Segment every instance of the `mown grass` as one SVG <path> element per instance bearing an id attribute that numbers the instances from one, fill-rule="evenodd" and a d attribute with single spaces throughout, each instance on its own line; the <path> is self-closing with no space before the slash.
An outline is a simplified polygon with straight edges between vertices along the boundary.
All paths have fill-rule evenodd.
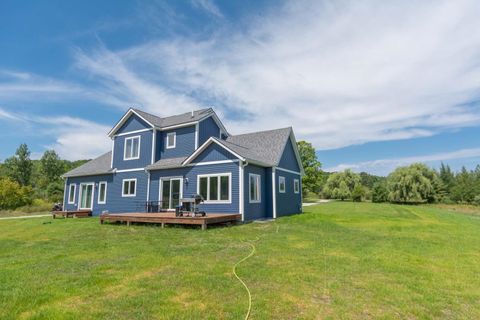
<path id="1" fill-rule="evenodd" d="M 232 266 L 251 251 L 247 242 L 254 242 L 257 253 L 238 267 L 237 271 L 251 289 L 253 301 L 251 319 L 363 319 L 367 318 L 406 319 L 480 319 L 480 219 L 475 216 L 457 214 L 447 210 L 424 206 L 402 206 L 383 204 L 334 202 L 305 208 L 305 213 L 264 224 L 256 223 L 232 227 L 213 228 L 206 231 L 188 228 L 162 228 L 149 226 L 100 225 L 97 219 L 52 220 L 48 218 L 0 221 L 0 319 L 142 319 L 163 318 L 186 319 L 242 319 L 248 306 L 247 294 L 232 273 Z"/>

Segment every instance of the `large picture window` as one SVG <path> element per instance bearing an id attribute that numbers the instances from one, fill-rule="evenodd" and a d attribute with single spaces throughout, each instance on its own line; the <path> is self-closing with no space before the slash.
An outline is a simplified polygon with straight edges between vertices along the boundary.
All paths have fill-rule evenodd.
<path id="1" fill-rule="evenodd" d="M 74 184 L 70 184 L 69 189 L 68 203 L 70 204 L 74 204 L 75 202 L 76 185 Z"/>
<path id="2" fill-rule="evenodd" d="M 249 174 L 249 199 L 250 203 L 260 203 L 261 201 L 261 176 L 256 174 Z"/>
<path id="3" fill-rule="evenodd" d="M 136 195 L 136 184 L 137 180 L 135 179 L 125 179 L 123 180 L 122 189 L 122 197 L 135 197 Z"/>
<path id="4" fill-rule="evenodd" d="M 199 175 L 198 178 L 197 189 L 197 193 L 201 195 L 204 199 L 206 203 L 231 203 L 231 173 L 225 173 L 223 174 Z"/>
<path id="5" fill-rule="evenodd" d="M 140 136 L 137 136 L 133 137 L 125 138 L 124 155 L 124 160 L 130 160 L 139 159 L 140 149 Z"/>

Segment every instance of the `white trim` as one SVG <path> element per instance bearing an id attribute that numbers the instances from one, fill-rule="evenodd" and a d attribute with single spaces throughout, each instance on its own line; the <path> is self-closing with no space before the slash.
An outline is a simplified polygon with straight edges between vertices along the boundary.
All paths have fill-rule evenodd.
<path id="1" fill-rule="evenodd" d="M 274 166 L 272 169 L 272 210 L 273 218 L 276 219 L 277 215 L 277 211 L 276 204 L 277 206 L 276 199 L 276 171 Z"/>
<path id="2" fill-rule="evenodd" d="M 218 177 L 218 198 L 220 199 L 221 193 L 221 179 L 220 177 L 224 176 L 228 176 L 229 186 L 229 200 L 211 200 L 204 199 L 204 203 L 207 204 L 231 204 L 232 202 L 232 176 L 231 172 L 226 172 L 226 173 L 204 174 L 197 175 L 197 194 L 200 194 L 200 178 L 208 178 L 207 181 L 207 198 L 209 198 L 210 194 L 210 177 Z"/>
<path id="3" fill-rule="evenodd" d="M 218 164 L 235 163 L 241 161 L 237 159 L 232 159 L 234 160 L 226 160 L 212 161 L 196 163 L 185 165 L 186 166 L 195 166 L 212 165 Z"/>
<path id="4" fill-rule="evenodd" d="M 163 192 L 163 181 L 170 181 L 169 200 L 169 207 L 172 205 L 172 194 L 171 189 L 172 191 L 172 185 L 171 181 L 174 180 L 180 180 L 180 190 L 179 199 L 179 204 L 181 203 L 180 199 L 184 198 L 183 197 L 183 186 L 184 182 L 183 180 L 183 176 L 172 176 L 170 177 L 161 177 L 159 181 L 159 194 L 158 198 L 161 204 L 163 204 L 163 196 L 162 198 Z M 167 210 L 173 210 L 176 208 L 168 208 Z"/>
<path id="5" fill-rule="evenodd" d="M 279 170 L 289 173 L 300 175 L 302 175 L 301 172 L 294 171 L 287 169 L 282 168 L 280 167 L 276 167 L 277 170 Z"/>
<path id="6" fill-rule="evenodd" d="M 65 210 L 66 195 L 67 196 L 68 196 L 66 191 L 67 189 L 67 184 L 68 178 L 69 177 L 65 178 L 64 185 L 64 194 L 62 204 L 62 209 Z"/>
<path id="7" fill-rule="evenodd" d="M 100 204 L 106 204 L 107 200 L 107 189 L 108 185 L 107 181 L 100 181 L 98 184 L 98 188 L 97 203 Z M 101 185 L 104 184 L 105 186 L 105 199 L 102 201 L 100 201 L 101 189 Z"/>
<path id="8" fill-rule="evenodd" d="M 166 127 L 161 127 L 160 129 L 161 131 L 165 131 L 173 129 L 181 128 L 190 126 L 194 125 L 200 121 L 193 121 L 191 122 L 186 123 L 175 125 L 174 125 Z"/>
<path id="9" fill-rule="evenodd" d="M 76 196 L 76 184 L 74 183 L 70 183 L 72 184 L 69 184 L 68 190 L 69 190 L 67 202 L 69 204 L 75 204 Z M 74 187 L 73 196 L 73 201 L 70 201 L 71 188 L 72 186 Z"/>
<path id="10" fill-rule="evenodd" d="M 278 183 L 279 194 L 280 193 L 285 193 L 286 191 L 286 178 L 283 176 L 279 176 Z M 282 179 L 283 181 L 283 187 L 284 185 L 283 191 L 281 187 L 282 183 Z"/>
<path id="11" fill-rule="evenodd" d="M 195 126 L 195 151 L 198 147 L 199 141 L 199 123 L 197 122 Z"/>
<path id="12" fill-rule="evenodd" d="M 241 220 L 244 221 L 245 221 L 244 212 L 244 165 L 245 167 L 244 163 L 240 163 L 239 166 L 239 209 L 241 216 Z"/>
<path id="13" fill-rule="evenodd" d="M 84 210 L 86 209 L 93 210 L 94 200 L 95 187 L 95 183 L 91 182 L 87 183 L 80 183 L 79 197 L 78 206 L 77 206 L 79 210 Z M 85 186 L 83 185 L 87 186 L 91 185 L 92 187 L 92 188 L 91 207 L 81 207 L 82 197 L 83 195 L 82 186 Z"/>
<path id="14" fill-rule="evenodd" d="M 299 179 L 293 179 L 294 192 L 295 194 L 299 194 L 300 192 L 300 184 Z M 296 186 L 298 185 L 298 190 L 296 190 Z"/>
<path id="15" fill-rule="evenodd" d="M 261 175 L 252 173 L 249 173 L 248 186 L 249 199 L 249 203 L 261 203 Z M 259 180 L 255 180 L 255 184 L 257 184 L 257 192 L 258 200 L 252 200 L 251 193 L 251 178 L 254 177 L 255 179 L 259 178 L 257 179 Z"/>
<path id="16" fill-rule="evenodd" d="M 167 133 L 166 138 L 166 149 L 172 149 L 176 148 L 176 131 Z M 169 142 L 169 137 L 172 136 L 173 134 L 173 145 L 170 145 Z"/>
<path id="17" fill-rule="evenodd" d="M 122 126 L 128 118 L 129 117 L 133 114 L 134 114 L 144 121 L 153 128 L 155 127 L 153 124 L 148 121 L 135 111 L 131 108 L 124 114 L 124 115 L 116 125 L 112 128 L 108 134 L 109 137 L 112 137 L 114 133 L 118 130 L 118 128 Z"/>
<path id="18" fill-rule="evenodd" d="M 125 138 L 124 141 L 124 149 L 123 160 L 126 161 L 132 160 L 136 160 L 140 158 L 141 144 L 141 136 L 139 135 L 135 136 L 133 136 Z M 132 140 L 137 139 L 138 137 L 138 156 L 134 157 L 126 158 L 127 139 L 128 140 Z M 131 145 L 132 147 L 131 153 L 133 154 L 133 141 Z"/>
<path id="19" fill-rule="evenodd" d="M 230 135 L 221 121 L 215 112 L 214 110 L 213 113 L 208 117 L 212 117 L 214 121 L 220 129 L 220 131 L 224 133 L 226 136 L 230 136 Z M 207 116 L 206 118 L 202 119 L 202 121 L 208 118 Z"/>
<path id="20" fill-rule="evenodd" d="M 144 129 L 136 130 L 128 132 L 117 134 L 113 135 L 113 137 L 117 137 L 124 136 L 128 135 L 133 134 L 149 131 L 153 130 L 153 128 L 146 128 Z"/>
<path id="21" fill-rule="evenodd" d="M 184 165 L 188 164 L 206 149 L 211 143 L 215 143 L 223 148 L 232 154 L 239 159 L 243 161 L 245 161 L 245 159 L 218 141 L 217 138 L 211 137 L 186 159 L 183 161 L 182 165 Z"/>
<path id="22" fill-rule="evenodd" d="M 152 148 L 151 163 L 152 165 L 155 161 L 156 145 L 156 129 L 153 129 L 152 142 Z"/>
<path id="23" fill-rule="evenodd" d="M 150 171 L 147 171 L 147 194 L 146 201 L 149 202 L 149 201 L 150 195 L 149 197 L 150 187 L 151 175 Z"/>
<path id="24" fill-rule="evenodd" d="M 146 169 L 142 168 L 134 168 L 132 169 L 127 169 L 117 170 L 114 172 L 119 173 L 128 172 L 143 171 Z"/>
<path id="25" fill-rule="evenodd" d="M 112 138 L 112 147 L 111 162 L 111 169 L 113 169 L 114 153 L 115 140 L 116 139 Z"/>
<path id="26" fill-rule="evenodd" d="M 137 178 L 131 178 L 127 179 L 122 179 L 122 197 L 136 197 L 137 182 Z M 125 194 L 124 190 L 125 182 L 128 181 L 135 181 L 135 187 L 134 194 Z M 130 189 L 130 182 L 128 188 Z"/>

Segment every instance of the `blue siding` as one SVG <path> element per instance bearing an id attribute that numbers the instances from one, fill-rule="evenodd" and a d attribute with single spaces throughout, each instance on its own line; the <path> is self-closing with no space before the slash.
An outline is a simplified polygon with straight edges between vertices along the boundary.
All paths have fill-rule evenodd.
<path id="1" fill-rule="evenodd" d="M 163 177 L 183 177 L 183 197 L 189 197 L 192 195 L 197 193 L 197 176 L 200 174 L 231 173 L 232 177 L 231 181 L 232 185 L 231 203 L 227 204 L 223 203 L 215 204 L 204 204 L 200 205 L 200 209 L 205 211 L 208 213 L 239 213 L 239 167 L 238 162 L 234 163 L 230 163 L 210 165 L 192 166 L 182 168 L 152 171 L 151 173 L 150 200 L 155 201 L 159 201 L 159 191 L 160 179 Z"/>
<path id="2" fill-rule="evenodd" d="M 279 163 L 279 167 L 287 169 L 298 172 L 300 171 L 300 168 L 296 158 L 292 143 L 290 139 L 288 139 L 288 140 L 283 153 L 281 159 Z"/>
<path id="3" fill-rule="evenodd" d="M 195 125 L 190 126 L 167 131 L 162 131 L 161 138 L 157 141 L 161 141 L 157 145 L 160 152 L 160 159 L 182 157 L 186 157 L 193 153 L 195 149 Z M 171 132 L 176 132 L 176 147 L 171 149 L 166 149 L 166 144 L 167 134 Z"/>
<path id="4" fill-rule="evenodd" d="M 252 165 L 247 165 L 244 169 L 244 217 L 245 221 L 258 219 L 270 217 L 267 212 L 267 207 L 268 195 L 266 187 L 267 183 L 266 170 L 265 168 Z M 260 174 L 261 190 L 261 203 L 250 203 L 250 191 L 249 174 Z M 271 175 L 269 178 L 271 179 Z"/>
<path id="5" fill-rule="evenodd" d="M 199 123 L 199 146 L 200 146 L 212 136 L 219 138 L 220 134 L 220 130 L 218 126 L 211 116 Z"/>
<path id="6" fill-rule="evenodd" d="M 119 173 L 111 175 L 106 175 L 83 177 L 68 178 L 66 193 L 64 196 L 65 200 L 65 210 L 77 210 L 79 202 L 80 183 L 94 183 L 95 185 L 94 191 L 93 214 L 98 215 L 105 211 L 112 213 L 137 212 L 143 212 L 146 199 L 147 175 L 144 171 L 137 172 Z M 122 185 L 123 179 L 129 179 L 132 178 L 137 178 L 136 197 L 122 197 Z M 98 204 L 98 184 L 102 181 L 107 181 L 107 193 L 106 204 Z M 68 204 L 68 199 L 69 185 L 73 183 L 76 184 L 76 189 L 75 204 Z"/>
<path id="7" fill-rule="evenodd" d="M 153 134 L 152 131 L 147 131 L 145 132 L 136 133 L 123 136 L 117 136 L 113 139 L 115 140 L 114 151 L 113 167 L 120 170 L 124 169 L 143 168 L 151 163 L 152 143 Z M 133 136 L 140 136 L 140 158 L 135 160 L 123 160 L 124 154 L 124 149 L 125 139 Z"/>
<path id="8" fill-rule="evenodd" d="M 117 130 L 116 134 L 125 133 L 138 130 L 146 129 L 148 128 L 152 128 L 151 126 L 136 115 L 132 114 L 122 126 Z"/>
<path id="9" fill-rule="evenodd" d="M 298 213 L 302 212 L 301 193 L 301 176 L 299 175 L 286 172 L 280 170 L 276 170 L 276 199 L 277 217 Z M 286 186 L 285 193 L 279 193 L 279 177 L 281 176 L 285 177 Z M 294 179 L 299 179 L 300 192 L 297 194 L 294 193 Z"/>
<path id="10" fill-rule="evenodd" d="M 200 162 L 217 161 L 231 160 L 238 159 L 237 157 L 232 154 L 224 148 L 220 146 L 216 143 L 211 143 L 208 147 L 195 158 L 193 162 L 196 163 Z"/>

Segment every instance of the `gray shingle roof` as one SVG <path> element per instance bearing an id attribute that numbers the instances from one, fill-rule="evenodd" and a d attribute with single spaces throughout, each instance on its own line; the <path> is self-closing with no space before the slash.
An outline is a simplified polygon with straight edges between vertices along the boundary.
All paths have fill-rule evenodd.
<path id="1" fill-rule="evenodd" d="M 217 141 L 246 159 L 256 161 L 271 166 L 275 166 L 279 164 L 287 139 L 289 139 L 292 127 L 251 133 L 232 136 L 230 136 L 225 140 L 216 139 Z"/>
<path id="2" fill-rule="evenodd" d="M 158 161 L 153 164 L 146 167 L 146 169 L 150 170 L 161 169 L 177 168 L 182 166 L 182 162 L 187 158 L 185 157 L 181 157 L 177 158 L 172 158 L 162 159 Z"/>
<path id="3" fill-rule="evenodd" d="M 193 117 L 191 112 L 189 112 L 177 115 L 166 117 L 159 117 L 143 111 L 138 109 L 132 109 L 136 112 L 146 120 L 155 126 L 159 128 L 163 128 L 182 124 L 190 122 L 198 121 L 210 115 L 214 112 L 212 108 L 204 109 L 193 111 Z"/>
<path id="4" fill-rule="evenodd" d="M 92 160 L 64 174 L 63 177 L 73 177 L 94 175 L 107 174 L 112 173 L 111 166 L 111 159 L 112 153 L 111 151 L 104 154 L 99 157 Z"/>

